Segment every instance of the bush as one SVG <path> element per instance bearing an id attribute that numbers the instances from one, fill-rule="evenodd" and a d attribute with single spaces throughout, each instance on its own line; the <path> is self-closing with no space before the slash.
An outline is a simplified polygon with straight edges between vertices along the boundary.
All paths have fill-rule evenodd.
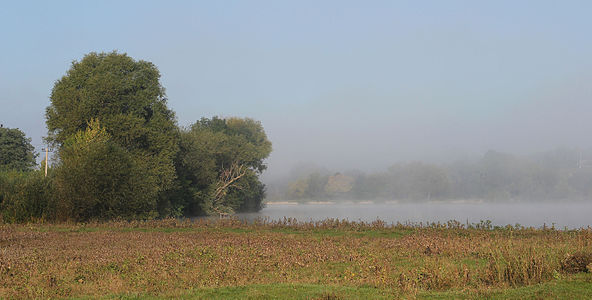
<path id="1" fill-rule="evenodd" d="M 109 135 L 94 120 L 86 131 L 78 133 L 73 139 L 68 142 L 60 152 L 61 164 L 57 167 L 55 180 L 57 196 L 58 219 L 82 221 L 94 219 L 112 219 L 116 218 L 131 219 L 143 219 L 155 217 L 158 192 L 158 186 L 155 177 L 145 170 L 149 170 L 147 160 L 138 155 L 134 156 L 123 148 L 111 141 Z"/>
<path id="2" fill-rule="evenodd" d="M 42 171 L 19 172 L 17 171 L 7 171 L 5 172 L 0 172 L 0 211 L 4 222 L 14 223 L 18 223 L 52 219 L 55 211 L 54 206 L 54 191 L 51 177 L 45 177 Z"/>
<path id="3" fill-rule="evenodd" d="M 592 263 L 592 253 L 580 252 L 576 252 L 578 253 L 568 255 L 561 263 L 562 270 L 568 273 L 590 272 L 591 271 L 589 267 Z"/>

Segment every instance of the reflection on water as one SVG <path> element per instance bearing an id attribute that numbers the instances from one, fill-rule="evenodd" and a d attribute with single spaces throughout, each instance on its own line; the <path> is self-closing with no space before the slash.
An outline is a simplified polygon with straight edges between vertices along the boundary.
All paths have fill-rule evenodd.
<path id="1" fill-rule="evenodd" d="M 555 225 L 557 229 L 570 228 L 576 228 L 592 226 L 592 203 L 568 203 L 564 204 L 536 203 L 477 203 L 473 204 L 439 203 L 422 203 L 418 204 L 301 204 L 297 205 L 287 204 L 269 204 L 260 213 L 250 213 L 238 214 L 239 218 L 250 220 L 260 217 L 276 220 L 286 217 L 295 218 L 300 221 L 314 221 L 329 218 L 347 219 L 351 221 L 372 221 L 378 219 L 391 223 L 445 222 L 451 220 L 456 220 L 462 222 L 477 223 L 483 220 L 491 220 L 493 225 L 514 225 L 518 223 L 523 226 L 541 227 L 545 224 L 549 226 Z"/>

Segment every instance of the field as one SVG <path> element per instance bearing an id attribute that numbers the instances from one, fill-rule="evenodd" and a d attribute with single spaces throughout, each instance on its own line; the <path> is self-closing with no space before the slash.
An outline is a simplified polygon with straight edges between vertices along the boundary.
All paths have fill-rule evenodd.
<path id="1" fill-rule="evenodd" d="M 72 224 L 52 224 L 0 225 L 0 298 L 279 298 L 313 299 L 402 298 L 454 299 L 463 298 L 551 298 L 592 299 L 592 229 L 565 231 L 552 228 L 493 227 L 487 222 L 470 225 L 453 222 L 445 224 L 389 225 L 382 222 L 360 223 L 335 220 L 302 223 L 289 219 L 278 222 L 258 221 L 249 225 L 233 219 L 188 221 L 174 220 Z"/>

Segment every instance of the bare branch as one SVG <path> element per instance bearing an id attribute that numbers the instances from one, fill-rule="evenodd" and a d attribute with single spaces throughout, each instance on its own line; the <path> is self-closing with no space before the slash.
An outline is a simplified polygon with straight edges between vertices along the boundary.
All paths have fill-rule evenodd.
<path id="1" fill-rule="evenodd" d="M 225 213 L 220 210 L 225 206 L 223 204 L 225 196 L 227 195 L 229 189 L 233 187 L 236 188 L 241 188 L 236 185 L 237 181 L 245 175 L 246 175 L 248 168 L 243 164 L 239 164 L 238 162 L 234 162 L 227 168 L 222 170 L 220 174 L 219 178 L 216 184 L 216 188 L 214 192 L 213 199 L 212 208 L 215 212 L 220 214 Z"/>

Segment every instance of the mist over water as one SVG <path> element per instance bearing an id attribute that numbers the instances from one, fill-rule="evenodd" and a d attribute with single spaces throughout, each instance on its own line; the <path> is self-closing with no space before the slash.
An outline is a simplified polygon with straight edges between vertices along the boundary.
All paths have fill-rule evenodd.
<path id="1" fill-rule="evenodd" d="M 258 218 L 267 218 L 271 220 L 280 220 L 284 218 L 295 218 L 300 221 L 317 221 L 329 218 L 344 219 L 351 221 L 358 221 L 371 222 L 378 219 L 387 222 L 387 224 L 395 223 L 426 223 L 438 222 L 445 223 L 453 219 L 462 223 L 476 223 L 489 220 L 494 226 L 517 225 L 539 228 L 545 226 L 549 227 L 553 226 L 557 229 L 569 229 L 586 228 L 591 225 L 590 216 L 592 209 L 592 203 L 452 203 L 422 203 L 388 204 L 382 203 L 378 204 L 274 204 L 268 205 L 260 213 L 248 213 L 238 214 L 239 218 L 250 220 Z"/>

